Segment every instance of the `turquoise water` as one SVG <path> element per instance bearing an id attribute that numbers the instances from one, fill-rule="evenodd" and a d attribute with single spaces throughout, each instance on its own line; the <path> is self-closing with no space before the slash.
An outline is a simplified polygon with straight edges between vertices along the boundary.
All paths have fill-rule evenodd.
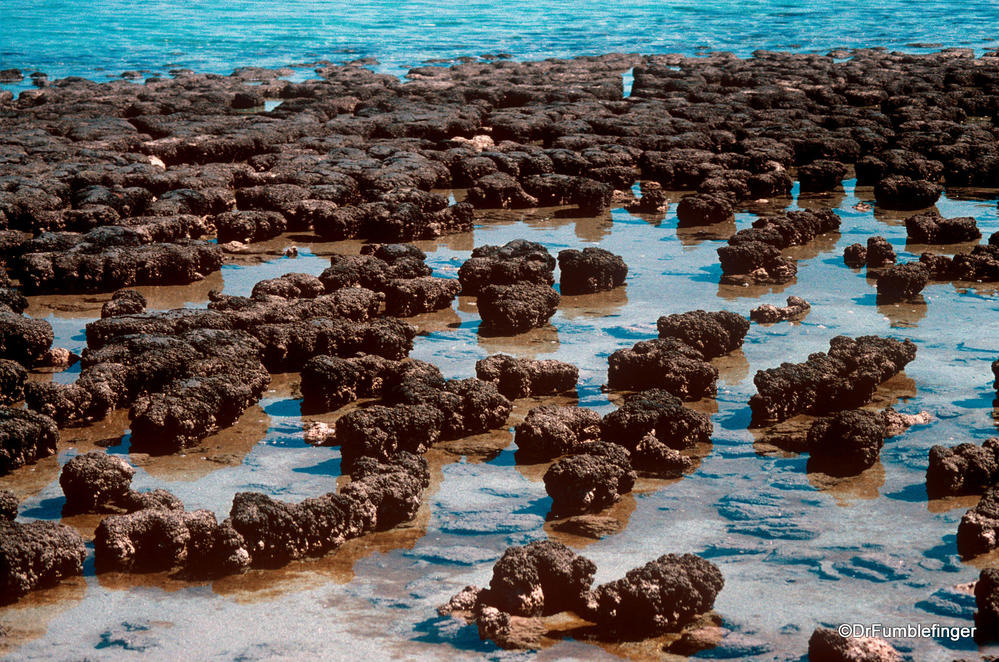
<path id="1" fill-rule="evenodd" d="M 327 59 L 335 62 L 376 57 L 384 70 L 400 70 L 432 59 L 505 52 L 520 60 L 612 52 L 693 53 L 702 50 L 728 50 L 744 56 L 758 49 L 824 52 L 834 48 L 879 46 L 915 51 L 942 46 L 982 49 L 999 46 L 999 2 L 978 2 L 885 0 L 878 2 L 765 0 L 757 2 L 722 0 L 625 0 L 615 3 L 583 2 L 470 0 L 459 3 L 390 0 L 351 2 L 305 0 L 209 2 L 205 0 L 131 2 L 122 0 L 4 0 L 0 5 L 0 67 L 45 72 L 54 78 L 75 75 L 91 78 L 115 77 L 127 69 L 161 72 L 180 67 L 225 74 L 243 65 L 273 66 Z"/>

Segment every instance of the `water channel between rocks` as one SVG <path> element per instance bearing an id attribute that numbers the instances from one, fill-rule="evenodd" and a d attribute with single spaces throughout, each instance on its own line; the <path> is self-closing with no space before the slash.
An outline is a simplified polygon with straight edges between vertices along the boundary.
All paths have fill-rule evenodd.
<path id="1" fill-rule="evenodd" d="M 655 336 L 658 316 L 701 308 L 739 312 L 797 294 L 812 304 L 802 323 L 753 324 L 740 351 L 713 361 L 720 371 L 718 398 L 693 404 L 714 421 L 713 446 L 695 449 L 700 467 L 682 480 L 643 481 L 609 511 L 624 527 L 599 541 L 558 533 L 545 520 L 551 503 L 541 478 L 547 465 L 515 465 L 512 426 L 540 402 L 574 403 L 569 397 L 517 400 L 508 430 L 440 444 L 428 454 L 433 478 L 424 505 L 413 523 L 352 541 L 327 557 L 208 582 L 182 582 L 163 575 L 94 575 L 92 549 L 83 577 L 31 594 L 0 610 L 0 652 L 21 659 L 127 659 L 144 653 L 161 659 L 206 658 L 338 657 L 468 659 L 519 657 L 480 640 L 474 625 L 436 615 L 436 607 L 467 584 L 487 585 L 493 563 L 507 547 L 549 537 L 566 543 L 598 564 L 597 584 L 668 552 L 701 554 L 719 566 L 726 580 L 714 608 L 730 631 L 728 654 L 798 660 L 816 623 L 972 624 L 974 598 L 952 588 L 978 578 L 978 567 L 960 562 L 955 545 L 956 524 L 977 498 L 928 501 L 924 485 L 930 446 L 982 440 L 996 433 L 990 364 L 999 354 L 999 294 L 993 285 L 933 283 L 922 292 L 923 303 L 876 305 L 873 281 L 842 263 L 843 247 L 878 234 L 886 237 L 904 261 L 926 250 L 953 253 L 968 246 L 906 246 L 905 213 L 856 210 L 857 202 L 873 201 L 872 191 L 848 180 L 835 193 L 778 199 L 737 213 L 735 223 L 678 230 L 673 204 L 665 216 L 634 215 L 618 207 L 598 217 L 575 217 L 565 208 L 521 212 L 477 212 L 474 232 L 419 242 L 436 276 L 454 277 L 473 247 L 523 238 L 543 243 L 551 252 L 597 244 L 623 257 L 629 266 L 627 285 L 609 293 L 564 297 L 550 326 L 513 337 L 482 337 L 473 297 L 459 297 L 453 308 L 408 319 L 421 329 L 411 356 L 437 364 L 446 377 L 474 377 L 474 361 L 494 353 L 570 361 L 579 367 L 578 405 L 606 413 L 621 400 L 602 391 L 610 352 Z M 63 501 L 58 468 L 77 453 L 104 447 L 136 464 L 135 488 L 167 487 L 191 509 L 206 508 L 224 518 L 237 491 L 254 490 L 293 502 L 333 490 L 340 473 L 339 449 L 306 445 L 302 420 L 332 421 L 343 412 L 302 417 L 297 374 L 275 375 L 265 397 L 232 427 L 179 456 L 130 455 L 125 410 L 89 427 L 63 429 L 59 454 L 0 478 L 22 501 L 20 518 L 60 520 Z M 841 334 L 910 338 L 919 346 L 916 360 L 879 390 L 876 406 L 933 413 L 934 421 L 887 441 L 878 463 L 857 477 L 842 480 L 806 472 L 806 458 L 766 448 L 748 429 L 754 373 L 785 361 L 800 362 Z M 797 281 L 774 287 L 720 286 L 716 248 L 737 229 L 748 227 L 758 213 L 785 208 L 833 209 L 844 219 L 840 231 L 784 252 L 800 260 Z M 360 242 L 314 243 L 309 235 L 286 235 L 230 256 L 222 271 L 189 286 L 140 288 L 152 310 L 206 306 L 210 289 L 248 296 L 255 282 L 292 272 L 321 273 L 331 252 L 359 252 Z M 110 295 L 32 296 L 27 314 L 51 322 L 58 346 L 80 352 L 85 345 L 84 329 Z M 548 642 L 541 659 L 661 658 L 661 641 L 602 646 L 570 640 Z M 985 237 L 999 229 L 993 192 L 949 190 L 936 206 L 945 217 L 974 215 Z M 914 639 L 892 642 L 917 659 L 953 659 L 956 649 L 975 650 L 970 640 Z M 100 516 L 82 515 L 63 519 L 91 540 Z M 78 369 L 31 378 L 70 382 Z M 298 246 L 298 258 L 282 256 L 288 245 Z"/>

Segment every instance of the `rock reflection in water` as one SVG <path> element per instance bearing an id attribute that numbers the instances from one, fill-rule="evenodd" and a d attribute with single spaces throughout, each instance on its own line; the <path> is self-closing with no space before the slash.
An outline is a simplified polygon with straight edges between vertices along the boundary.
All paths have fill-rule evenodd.
<path id="1" fill-rule="evenodd" d="M 63 579 L 57 586 L 33 591 L 12 604 L 4 607 L 0 612 L 0 657 L 9 655 L 28 642 L 38 639 L 45 635 L 51 622 L 61 614 L 69 610 L 84 599 L 87 589 L 86 582 L 82 576 Z"/>
<path id="2" fill-rule="evenodd" d="M 837 506 L 850 506 L 861 500 L 871 500 L 879 497 L 881 488 L 885 486 L 886 474 L 883 464 L 879 461 L 859 474 L 852 476 L 833 476 L 817 471 L 808 470 L 808 480 L 818 490 L 832 494 L 836 499 Z"/>
<path id="3" fill-rule="evenodd" d="M 577 295 L 563 295 L 558 308 L 559 312 L 568 319 L 609 317 L 615 315 L 628 303 L 627 286 L 625 285 L 608 291 Z"/>
<path id="4" fill-rule="evenodd" d="M 920 294 L 910 300 L 902 302 L 876 303 L 878 312 L 888 319 L 892 328 L 914 328 L 925 318 L 928 310 L 927 300 Z"/>
<path id="5" fill-rule="evenodd" d="M 523 358 L 535 358 L 540 355 L 554 353 L 559 350 L 559 335 L 556 326 L 549 324 L 543 327 L 535 328 L 520 334 L 509 336 L 493 336 L 477 334 L 477 341 L 480 347 L 489 354 L 504 353 Z"/>
<path id="6" fill-rule="evenodd" d="M 678 226 L 676 229 L 676 236 L 684 247 L 695 247 L 705 241 L 724 241 L 736 233 L 737 229 L 736 223 L 732 218 L 726 221 L 709 225 L 697 226 Z"/>

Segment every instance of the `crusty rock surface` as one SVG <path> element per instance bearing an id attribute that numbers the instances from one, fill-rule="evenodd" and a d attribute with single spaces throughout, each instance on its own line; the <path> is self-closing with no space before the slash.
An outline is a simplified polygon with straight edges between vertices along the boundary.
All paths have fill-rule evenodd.
<path id="1" fill-rule="evenodd" d="M 630 454 L 625 448 L 616 444 L 603 442 L 590 442 L 574 448 L 574 454 L 556 461 L 544 474 L 545 491 L 552 497 L 552 515 L 559 516 L 598 511 L 609 506 L 620 499 L 621 495 L 631 491 L 637 477 L 631 465 Z"/>
<path id="2" fill-rule="evenodd" d="M 831 338 L 829 353 L 813 353 L 804 364 L 784 363 L 779 367 L 758 371 L 753 379 L 758 391 L 750 400 L 754 424 L 782 421 L 798 413 L 821 414 L 860 407 L 869 401 L 879 384 L 903 370 L 916 357 L 916 345 L 908 340 L 901 341 L 875 336 L 862 336 L 855 339 L 844 336 Z"/>
<path id="3" fill-rule="evenodd" d="M 496 354 L 477 361 L 475 365 L 477 379 L 495 383 L 500 393 L 509 399 L 555 394 L 573 390 L 576 386 L 579 372 L 577 367 L 569 363 L 551 359 L 541 360 L 518 358 L 503 354 Z"/>
<path id="4" fill-rule="evenodd" d="M 544 461 L 553 459 L 566 454 L 578 452 L 581 447 L 588 442 L 598 440 L 600 436 L 600 416 L 591 409 L 565 406 L 543 405 L 529 411 L 524 421 L 515 427 L 515 441 L 518 447 L 517 457 L 519 461 Z"/>
<path id="5" fill-rule="evenodd" d="M 608 386 L 613 389 L 631 390 L 662 389 L 684 400 L 696 400 L 716 393 L 718 370 L 704 359 L 703 354 L 686 344 L 673 338 L 659 339 L 637 342 L 632 348 L 618 350 L 609 355 Z"/>
<path id="6" fill-rule="evenodd" d="M 628 272 L 628 268 L 622 257 L 597 247 L 586 247 L 580 251 L 569 249 L 559 251 L 558 262 L 560 270 L 560 291 L 562 295 L 584 294 L 610 290 L 624 284 Z"/>
<path id="7" fill-rule="evenodd" d="M 11 603 L 34 589 L 53 585 L 63 578 L 82 575 L 84 562 L 87 552 L 83 539 L 74 528 L 54 522 L 40 521 L 21 523 L 0 518 L 0 603 Z"/>
<path id="8" fill-rule="evenodd" d="M 844 637 L 835 630 L 821 627 L 815 630 L 809 639 L 808 650 L 808 656 L 809 662 L 899 662 L 903 659 L 896 649 L 883 639 L 874 637 L 869 638 L 859 637 Z"/>
<path id="9" fill-rule="evenodd" d="M 657 325 L 660 338 L 674 338 L 683 342 L 697 350 L 706 358 L 712 358 L 726 354 L 741 347 L 746 334 L 749 329 L 749 321 L 741 315 L 728 311 L 708 312 L 701 310 L 659 317 Z"/>
<path id="10" fill-rule="evenodd" d="M 929 452 L 929 462 L 927 470 L 927 490 L 930 497 L 981 493 L 999 481 L 999 438 L 991 438 L 979 445 L 972 443 L 963 443 L 953 447 L 934 445 Z"/>
<path id="11" fill-rule="evenodd" d="M 31 464 L 42 458 L 52 455 L 56 452 L 60 433 L 54 420 L 44 415 L 28 410 L 0 406 L 0 476 L 27 464 Z"/>

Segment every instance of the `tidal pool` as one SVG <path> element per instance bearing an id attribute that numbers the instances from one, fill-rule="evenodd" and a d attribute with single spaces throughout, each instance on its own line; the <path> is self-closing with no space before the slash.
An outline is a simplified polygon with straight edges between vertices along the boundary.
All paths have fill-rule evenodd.
<path id="1" fill-rule="evenodd" d="M 461 296 L 450 309 L 409 319 L 421 329 L 411 356 L 437 364 L 448 378 L 474 376 L 474 361 L 496 352 L 569 361 L 580 367 L 578 398 L 518 399 L 507 430 L 441 444 L 428 453 L 433 479 L 416 520 L 397 529 L 356 539 L 324 558 L 207 582 L 184 582 L 165 575 L 94 574 L 92 552 L 83 577 L 34 593 L 0 610 L 0 652 L 14 659 L 289 659 L 506 659 L 526 657 L 481 641 L 474 625 L 436 614 L 436 607 L 468 584 L 488 585 L 493 563 L 507 547 L 549 537 L 564 542 L 597 563 L 597 584 L 668 552 L 701 554 L 719 566 L 726 580 L 714 608 L 724 627 L 720 644 L 697 657 L 800 659 L 815 626 L 848 623 L 971 625 L 975 599 L 961 585 L 973 581 L 988 558 L 962 564 L 955 545 L 957 523 L 976 497 L 928 501 L 925 488 L 926 457 L 931 445 L 979 442 L 997 433 L 990 363 L 999 356 L 999 285 L 932 282 L 915 303 L 877 305 L 873 280 L 843 264 L 842 248 L 876 234 L 885 236 L 904 262 L 930 247 L 907 245 L 903 214 L 855 206 L 873 202 L 873 192 L 849 179 L 833 193 L 797 195 L 742 209 L 731 224 L 679 230 L 673 209 L 661 216 L 635 215 L 619 207 L 597 217 L 576 217 L 570 208 L 478 213 L 474 232 L 418 242 L 437 276 L 453 278 L 473 247 L 524 238 L 558 250 L 596 245 L 623 256 L 630 268 L 626 286 L 605 294 L 564 297 L 549 327 L 512 337 L 481 337 L 474 298 Z M 512 426 L 538 403 L 573 403 L 605 413 L 621 402 L 619 395 L 603 391 L 609 353 L 655 335 L 658 316 L 698 309 L 748 312 L 761 303 L 783 304 L 788 295 L 804 296 L 813 306 L 802 322 L 752 326 L 741 350 L 713 361 L 720 371 L 718 396 L 691 405 L 712 416 L 712 446 L 694 450 L 699 468 L 680 480 L 644 482 L 606 513 L 620 521 L 620 530 L 597 541 L 561 533 L 545 522 L 550 506 L 541 478 L 547 465 L 516 465 Z M 58 468 L 76 454 L 103 447 L 136 465 L 135 488 L 169 488 L 191 509 L 206 508 L 225 518 L 235 492 L 252 489 L 292 502 L 333 490 L 341 473 L 339 449 L 305 444 L 303 422 L 335 420 L 342 412 L 303 417 L 297 374 L 274 375 L 266 396 L 233 426 L 182 455 L 155 457 L 129 453 L 128 412 L 120 411 L 91 426 L 63 430 L 58 455 L 0 478 L 0 488 L 12 489 L 22 501 L 20 519 L 60 519 L 63 501 Z M 839 479 L 806 471 L 807 458 L 769 448 L 749 426 L 755 372 L 826 350 L 832 337 L 842 334 L 910 338 L 919 346 L 915 362 L 880 388 L 874 407 L 893 405 L 904 413 L 931 412 L 933 421 L 885 442 L 880 462 L 855 478 Z M 796 282 L 772 287 L 720 286 L 717 246 L 760 214 L 785 208 L 833 208 L 843 219 L 840 231 L 786 252 L 800 261 Z M 255 282 L 290 272 L 321 273 L 331 252 L 359 252 L 360 242 L 315 243 L 309 235 L 286 235 L 231 256 L 222 270 L 191 286 L 139 288 L 152 310 L 206 306 L 210 289 L 247 296 Z M 27 314 L 52 322 L 57 345 L 79 352 L 86 345 L 83 330 L 109 295 L 32 297 Z M 664 640 L 612 645 L 566 639 L 548 639 L 539 659 L 661 659 Z M 944 216 L 974 216 L 985 238 L 999 229 L 994 191 L 951 190 L 936 206 Z M 979 650 L 972 640 L 892 639 L 897 649 L 919 660 L 950 659 Z M 82 515 L 63 519 L 91 540 L 100 516 Z M 35 380 L 73 381 L 79 369 L 32 375 Z M 948 253 L 969 248 L 962 245 L 929 249 Z M 283 256 L 290 245 L 298 246 L 298 257 Z"/>

